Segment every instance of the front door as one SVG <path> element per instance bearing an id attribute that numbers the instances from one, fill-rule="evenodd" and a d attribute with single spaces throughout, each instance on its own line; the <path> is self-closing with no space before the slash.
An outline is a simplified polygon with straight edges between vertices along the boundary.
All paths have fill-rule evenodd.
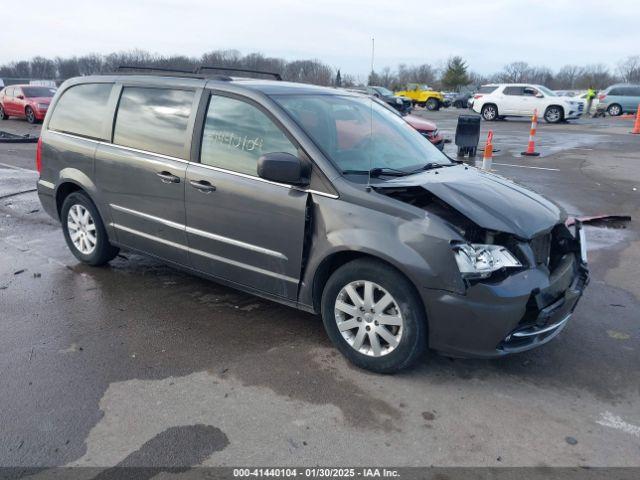
<path id="1" fill-rule="evenodd" d="M 539 118 L 543 116 L 545 112 L 545 107 L 548 102 L 540 91 L 533 87 L 527 86 L 523 88 L 523 97 L 521 114 L 529 116 L 532 116 L 536 110 Z"/>
<path id="2" fill-rule="evenodd" d="M 188 265 L 184 203 L 185 179 L 193 112 L 195 103 L 195 91 L 188 90 L 137 87 L 123 86 L 115 121 L 113 144 L 100 144 L 96 152 L 96 182 L 100 187 L 104 200 L 109 206 L 112 221 L 119 243 L 176 263 Z"/>
<path id="3" fill-rule="evenodd" d="M 191 264 L 194 268 L 219 278 L 264 292 L 295 300 L 300 276 L 304 237 L 307 193 L 289 186 L 263 180 L 257 176 L 257 159 L 265 153 L 286 152 L 298 155 L 298 149 L 270 116 L 258 106 L 242 99 L 226 96 L 212 95 L 209 101 L 202 135 L 199 164 L 189 164 L 186 175 L 185 198 L 187 234 Z"/>

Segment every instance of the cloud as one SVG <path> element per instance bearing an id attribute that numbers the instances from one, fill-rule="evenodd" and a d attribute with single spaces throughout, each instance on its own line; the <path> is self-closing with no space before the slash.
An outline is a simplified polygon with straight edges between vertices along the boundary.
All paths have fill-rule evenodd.
<path id="1" fill-rule="evenodd" d="M 371 66 L 371 37 L 376 39 L 375 68 L 399 64 L 437 63 L 454 54 L 464 56 L 472 69 L 484 73 L 499 70 L 504 64 L 517 60 L 556 69 L 565 64 L 603 63 L 611 67 L 628 55 L 639 54 L 640 34 L 637 27 L 640 23 L 640 11 L 635 0 L 617 0 L 614 6 L 591 0 L 486 1 L 468 0 L 432 3 L 383 0 L 333 0 L 306 2 L 287 0 L 227 2 L 204 0 L 145 0 L 133 2 L 122 0 L 69 0 L 55 4 L 47 0 L 31 0 L 28 9 L 29 24 L 34 26 L 26 36 L 23 22 L 5 22 L 0 32 L 0 63 L 42 55 L 50 57 L 112 52 L 137 48 L 164 54 L 177 53 L 198 56 L 213 49 L 237 49 L 245 53 L 259 51 L 267 55 L 288 58 L 318 58 L 346 72 L 364 76 Z"/>

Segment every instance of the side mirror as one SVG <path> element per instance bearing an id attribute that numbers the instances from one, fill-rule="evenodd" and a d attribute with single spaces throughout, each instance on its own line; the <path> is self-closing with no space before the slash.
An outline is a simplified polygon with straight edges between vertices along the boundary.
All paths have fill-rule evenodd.
<path id="1" fill-rule="evenodd" d="M 308 169 L 298 157 L 289 153 L 279 152 L 265 154 L 259 157 L 258 161 L 257 172 L 259 177 L 267 180 L 294 185 L 309 185 L 309 174 Z"/>
<path id="2" fill-rule="evenodd" d="M 534 96 L 537 98 L 544 98 L 544 95 L 542 93 L 538 93 Z"/>
<path id="3" fill-rule="evenodd" d="M 16 97 L 16 98 L 22 100 L 25 98 L 24 95 L 21 94 Z"/>

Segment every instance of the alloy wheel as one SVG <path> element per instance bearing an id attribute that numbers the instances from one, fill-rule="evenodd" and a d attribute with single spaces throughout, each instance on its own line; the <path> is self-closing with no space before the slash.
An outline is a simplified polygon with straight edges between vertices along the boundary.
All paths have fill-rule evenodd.
<path id="1" fill-rule="evenodd" d="M 610 116 L 617 116 L 621 114 L 621 107 L 617 105 L 613 105 L 609 107 L 609 112 L 608 112 Z"/>
<path id="2" fill-rule="evenodd" d="M 561 118 L 561 113 L 559 109 L 554 107 L 548 109 L 545 115 L 545 120 L 546 120 L 550 123 L 554 123 L 559 121 Z"/>
<path id="3" fill-rule="evenodd" d="M 73 204 L 69 210 L 67 217 L 67 225 L 70 238 L 73 244 L 78 251 L 85 255 L 89 255 L 95 250 L 97 242 L 96 226 L 94 220 L 87 208 L 79 204 Z"/>
<path id="4" fill-rule="evenodd" d="M 483 110 L 483 116 L 485 120 L 493 120 L 496 118 L 497 114 L 495 107 L 491 106 L 485 106 Z"/>
<path id="5" fill-rule="evenodd" d="M 34 123 L 35 121 L 35 116 L 33 110 L 29 108 L 27 108 L 26 113 L 26 118 L 29 123 Z"/>
<path id="6" fill-rule="evenodd" d="M 359 280 L 350 283 L 342 288 L 338 294 L 335 302 L 334 313 L 338 329 L 346 342 L 355 350 L 364 355 L 378 357 L 386 355 L 393 351 L 399 344 L 403 333 L 403 319 L 398 304 L 391 294 L 379 285 L 371 281 Z"/>

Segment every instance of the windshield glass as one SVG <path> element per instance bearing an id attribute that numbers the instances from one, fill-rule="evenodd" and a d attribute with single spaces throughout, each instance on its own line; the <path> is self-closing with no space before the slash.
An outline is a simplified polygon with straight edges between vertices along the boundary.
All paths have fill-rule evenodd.
<path id="1" fill-rule="evenodd" d="M 355 173 L 367 173 L 372 169 L 389 169 L 404 172 L 411 172 L 427 164 L 452 165 L 451 161 L 419 133 L 400 117 L 370 99 L 354 96 L 326 95 L 275 95 L 274 98 L 305 131 L 342 172 Z"/>
<path id="2" fill-rule="evenodd" d="M 538 89 L 542 91 L 545 95 L 554 97 L 558 96 L 556 93 L 549 89 L 543 86 L 538 86 Z"/>
<path id="3" fill-rule="evenodd" d="M 375 91 L 376 89 L 378 93 L 384 96 L 393 96 L 393 92 L 383 87 L 375 87 Z"/>
<path id="4" fill-rule="evenodd" d="M 56 89 L 49 87 L 23 87 L 22 89 L 25 96 L 34 98 L 35 97 L 52 97 L 55 93 Z"/>

